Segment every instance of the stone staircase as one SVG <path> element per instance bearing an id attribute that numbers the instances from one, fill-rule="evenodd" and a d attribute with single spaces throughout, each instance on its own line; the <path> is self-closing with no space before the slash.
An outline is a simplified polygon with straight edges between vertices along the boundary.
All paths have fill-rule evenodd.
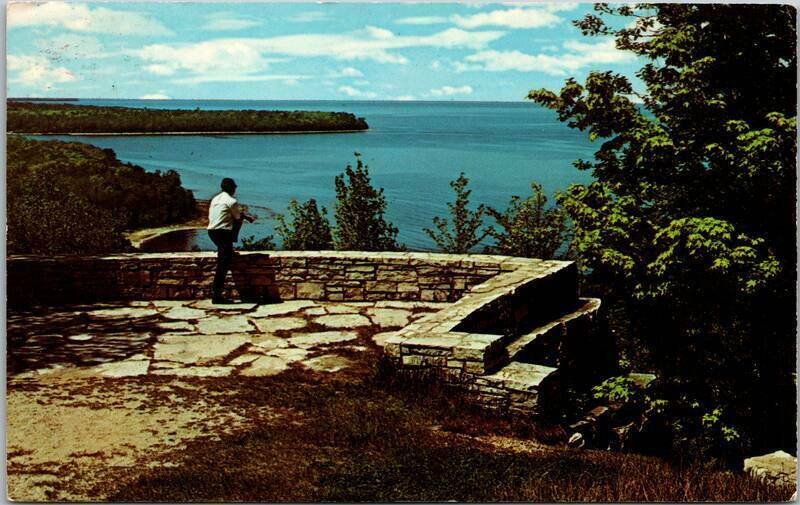
<path id="1" fill-rule="evenodd" d="M 573 262 L 528 260 L 513 271 L 502 273 L 474 287 L 462 298 L 450 306 L 409 325 L 387 341 L 385 352 L 402 369 L 408 371 L 435 371 L 450 383 L 468 390 L 470 397 L 487 407 L 513 412 L 540 412 L 543 394 L 548 388 L 557 387 L 557 378 L 560 373 L 592 368 L 601 339 L 596 338 L 597 316 L 601 304 L 599 299 L 577 297 L 577 269 Z"/>

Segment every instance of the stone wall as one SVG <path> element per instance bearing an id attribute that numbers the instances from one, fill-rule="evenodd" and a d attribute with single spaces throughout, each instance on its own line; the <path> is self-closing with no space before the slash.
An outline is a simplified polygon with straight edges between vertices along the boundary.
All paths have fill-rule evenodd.
<path id="1" fill-rule="evenodd" d="M 251 301 L 302 299 L 325 300 L 410 300 L 452 302 L 461 298 L 468 289 L 502 272 L 512 272 L 522 265 L 537 264 L 538 260 L 482 255 L 456 255 L 421 253 L 389 253 L 314 251 L 280 251 L 276 252 L 241 252 L 234 258 L 233 275 L 228 276 L 227 294 Z M 114 256 L 10 257 L 7 262 L 8 302 L 10 306 L 50 305 L 118 300 L 181 299 L 209 298 L 215 263 L 215 253 L 184 253 L 123 254 Z"/>

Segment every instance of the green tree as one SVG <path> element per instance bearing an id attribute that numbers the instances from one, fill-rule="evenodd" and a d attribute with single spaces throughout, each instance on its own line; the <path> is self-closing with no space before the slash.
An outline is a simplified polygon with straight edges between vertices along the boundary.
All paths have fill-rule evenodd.
<path id="1" fill-rule="evenodd" d="M 336 176 L 335 181 L 336 196 L 334 242 L 337 250 L 392 251 L 400 249 L 396 241 L 398 229 L 385 219 L 384 214 L 387 206 L 383 188 L 375 189 L 371 184 L 368 168 L 362 161 L 359 153 L 354 153 L 356 160 L 356 168 L 348 163 L 343 174 Z"/>
<path id="2" fill-rule="evenodd" d="M 574 246 L 593 281 L 618 317 L 615 323 L 628 348 L 643 347 L 650 352 L 645 357 L 660 374 L 658 394 L 667 403 L 674 443 L 685 448 L 707 431 L 710 412 L 720 429 L 711 450 L 757 450 L 777 446 L 794 447 L 794 294 L 795 265 L 796 52 L 795 8 L 787 5 L 649 4 L 615 7 L 597 3 L 594 13 L 575 23 L 588 36 L 614 36 L 618 49 L 634 52 L 644 62 L 637 74 L 646 87 L 636 91 L 626 77 L 609 72 L 591 72 L 583 85 L 570 78 L 558 94 L 543 89 L 530 92 L 529 98 L 556 111 L 561 120 L 602 142 L 592 161 L 577 160 L 576 167 L 593 172 L 596 183 L 574 186 L 558 197 L 575 226 Z M 608 22 L 609 17 L 629 18 L 629 23 Z"/>
<path id="3" fill-rule="evenodd" d="M 532 195 L 523 200 L 518 196 L 512 196 L 507 207 L 503 212 L 489 206 L 487 213 L 495 219 L 502 231 L 492 228 L 490 233 L 497 244 L 489 248 L 490 252 L 506 255 L 534 258 L 551 259 L 556 253 L 569 240 L 569 232 L 566 213 L 560 206 L 547 207 L 547 199 L 540 184 L 531 183 Z"/>
<path id="4" fill-rule="evenodd" d="M 292 199 L 288 208 L 289 219 L 281 213 L 277 215 L 278 224 L 276 231 L 281 236 L 284 250 L 329 250 L 333 248 L 333 243 L 330 225 L 327 218 L 327 210 L 323 207 L 319 209 L 315 199 L 309 199 L 305 204 L 299 204 L 296 199 Z"/>
<path id="5" fill-rule="evenodd" d="M 257 240 L 253 234 L 252 236 L 242 238 L 240 247 L 238 249 L 245 251 L 253 251 L 274 250 L 276 249 L 272 235 L 268 235 Z"/>
<path id="6" fill-rule="evenodd" d="M 434 217 L 433 221 L 436 229 L 425 228 L 424 231 L 444 252 L 466 254 L 476 246 L 490 233 L 489 229 L 479 231 L 483 224 L 483 216 L 486 211 L 486 207 L 480 204 L 474 212 L 469 209 L 469 201 L 471 190 L 466 189 L 470 181 L 462 172 L 456 180 L 449 182 L 456 195 L 455 202 L 447 204 L 452 220 L 452 227 L 447 218 Z"/>

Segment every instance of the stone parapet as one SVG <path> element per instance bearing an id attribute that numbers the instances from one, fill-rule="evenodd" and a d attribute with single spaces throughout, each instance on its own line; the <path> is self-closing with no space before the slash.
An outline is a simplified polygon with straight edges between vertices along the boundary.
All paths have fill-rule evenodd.
<path id="1" fill-rule="evenodd" d="M 256 301 L 303 299 L 338 301 L 368 301 L 393 300 L 451 302 L 459 299 L 471 288 L 501 273 L 512 272 L 522 267 L 535 269 L 544 262 L 538 260 L 486 255 L 453 255 L 428 253 L 333 251 L 259 251 L 237 253 L 226 289 L 229 295 Z M 117 300 L 200 299 L 209 298 L 215 265 L 215 254 L 206 252 L 123 254 L 104 256 L 62 256 L 54 257 L 12 256 L 7 259 L 8 301 L 10 306 L 49 305 Z"/>

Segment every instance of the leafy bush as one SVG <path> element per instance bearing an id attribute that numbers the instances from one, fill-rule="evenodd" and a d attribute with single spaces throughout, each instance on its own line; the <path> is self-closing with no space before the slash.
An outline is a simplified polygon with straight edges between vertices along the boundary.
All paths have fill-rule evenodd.
<path id="1" fill-rule="evenodd" d="M 425 228 L 424 232 L 445 252 L 462 254 L 467 253 L 476 246 L 489 234 L 489 230 L 479 231 L 483 223 L 482 217 L 486 210 L 485 205 L 479 205 L 475 212 L 468 209 L 471 190 L 466 189 L 469 181 L 462 172 L 458 178 L 450 183 L 456 195 L 455 202 L 447 204 L 452 220 L 452 230 L 448 218 L 434 217 L 433 220 L 436 230 Z"/>
<path id="2" fill-rule="evenodd" d="M 343 174 L 338 175 L 335 180 L 336 197 L 334 243 L 337 250 L 388 251 L 393 251 L 401 249 L 396 240 L 398 229 L 385 219 L 386 201 L 382 188 L 376 189 L 372 187 L 368 167 L 362 161 L 359 153 L 354 153 L 356 160 L 356 168 L 348 163 Z"/>
<path id="3" fill-rule="evenodd" d="M 179 175 L 174 171 L 149 173 L 139 166 L 120 162 L 113 151 L 77 142 L 41 141 L 10 135 L 7 140 L 8 245 L 10 254 L 98 253 L 124 250 L 127 246 L 121 231 L 181 222 L 195 213 L 195 201 L 192 193 L 182 187 Z"/>
<path id="4" fill-rule="evenodd" d="M 576 167 L 592 171 L 596 183 L 572 186 L 558 198 L 575 226 L 573 245 L 596 293 L 603 298 L 626 355 L 643 360 L 632 365 L 654 369 L 661 379 L 656 394 L 662 405 L 664 433 L 678 450 L 701 457 L 719 450 L 730 455 L 795 447 L 795 301 L 796 239 L 795 196 L 797 140 L 796 109 L 796 10 L 788 5 L 646 4 L 619 6 L 596 4 L 596 12 L 575 23 L 586 35 L 613 36 L 619 49 L 631 51 L 646 62 L 638 74 L 646 89 L 636 93 L 627 77 L 609 72 L 591 72 L 583 85 L 569 78 L 560 92 L 533 90 L 528 98 L 555 110 L 561 120 L 602 142 L 592 161 L 577 160 Z M 630 18 L 630 24 L 619 23 L 617 16 Z"/>
<path id="5" fill-rule="evenodd" d="M 552 259 L 569 238 L 566 212 L 559 205 L 546 209 L 547 199 L 540 184 L 531 183 L 532 195 L 523 200 L 518 196 L 512 196 L 507 208 L 504 212 L 491 207 L 486 212 L 495 219 L 502 231 L 492 228 L 490 233 L 497 243 L 490 248 L 491 252 L 505 255 L 535 258 Z"/>
<path id="6" fill-rule="evenodd" d="M 252 234 L 251 236 L 242 238 L 239 250 L 248 251 L 275 250 L 276 248 L 271 234 L 257 240 Z"/>
<path id="7" fill-rule="evenodd" d="M 333 248 L 333 243 L 330 225 L 327 218 L 327 211 L 324 206 L 319 210 L 315 199 L 309 199 L 305 204 L 299 204 L 297 200 L 292 199 L 289 205 L 288 213 L 290 217 L 290 221 L 282 214 L 277 215 L 278 224 L 276 231 L 281 236 L 284 250 L 329 250 Z"/>

